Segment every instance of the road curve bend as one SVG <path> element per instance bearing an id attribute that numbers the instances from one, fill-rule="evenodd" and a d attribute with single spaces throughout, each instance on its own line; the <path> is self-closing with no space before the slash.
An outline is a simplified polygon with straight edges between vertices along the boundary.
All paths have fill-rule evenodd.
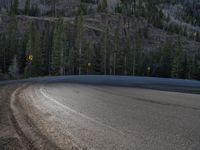
<path id="1" fill-rule="evenodd" d="M 30 140 L 35 149 L 75 149 L 108 150 L 161 150 L 167 150 L 171 149 L 176 150 L 198 150 L 200 146 L 200 94 L 198 94 L 200 90 L 200 82 L 195 81 L 148 78 L 130 77 L 87 76 L 41 78 L 29 81 L 18 89 L 12 95 L 11 107 L 21 130 Z"/>

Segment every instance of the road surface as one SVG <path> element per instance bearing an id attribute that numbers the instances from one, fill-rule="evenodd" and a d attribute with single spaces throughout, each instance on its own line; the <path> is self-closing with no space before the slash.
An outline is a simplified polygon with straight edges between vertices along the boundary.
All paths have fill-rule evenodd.
<path id="1" fill-rule="evenodd" d="M 11 106 L 14 119 L 15 129 L 20 130 L 19 134 L 29 141 L 29 148 L 34 146 L 34 149 L 80 149 L 103 150 L 182 150 L 198 150 L 200 146 L 200 82 L 196 81 L 152 78 L 128 77 L 90 76 L 72 76 L 68 77 L 43 78 L 24 81 L 18 87 L 12 94 L 11 99 Z"/>

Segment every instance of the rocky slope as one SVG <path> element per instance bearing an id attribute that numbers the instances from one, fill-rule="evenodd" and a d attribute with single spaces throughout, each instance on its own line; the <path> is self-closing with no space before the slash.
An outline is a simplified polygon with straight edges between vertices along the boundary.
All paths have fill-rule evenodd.
<path id="1" fill-rule="evenodd" d="M 130 33 L 133 37 L 138 30 L 143 29 L 148 29 L 149 38 L 143 39 L 144 43 L 144 47 L 148 49 L 154 49 L 162 44 L 166 39 L 171 38 L 174 42 L 173 38 L 175 38 L 179 35 L 174 34 L 170 34 L 167 32 L 157 28 L 148 23 L 145 19 L 133 17 L 124 17 L 121 15 L 116 15 L 108 13 L 108 14 L 100 14 L 95 15 L 94 14 L 86 17 L 85 26 L 92 31 L 90 33 L 94 34 L 100 31 L 105 31 L 105 24 L 107 21 L 111 32 L 114 34 L 114 31 L 118 28 L 121 35 L 123 38 L 123 31 L 127 20 L 130 21 Z M 184 3 L 177 3 L 179 4 L 171 5 L 166 4 L 161 7 L 163 12 L 166 17 L 169 17 L 169 22 L 165 25 L 173 24 L 181 26 L 187 28 L 188 37 L 181 36 L 185 44 L 185 49 L 191 50 L 195 50 L 199 48 L 199 43 L 194 41 L 192 37 L 195 32 L 200 32 L 200 26 L 194 26 L 188 23 L 181 19 L 181 10 L 183 10 L 182 5 Z M 56 3 L 56 11 L 61 12 L 64 16 L 69 17 L 74 16 L 74 12 L 79 4 L 81 0 L 57 0 Z M 31 0 L 31 5 L 37 4 L 40 10 L 41 15 L 48 15 L 52 8 L 52 2 L 49 0 Z M 0 0 L 0 6 L 1 14 L 6 14 L 6 11 L 10 9 L 11 0 Z M 112 13 L 115 9 L 116 5 L 119 0 L 108 0 L 108 11 Z M 18 9 L 22 11 L 24 10 L 26 0 L 19 0 L 19 5 Z M 38 21 L 39 19 L 38 24 L 43 24 L 44 21 L 49 20 L 44 16 L 40 18 L 33 18 Z M 31 17 L 26 17 L 20 16 L 21 20 L 19 23 L 19 25 L 22 20 L 28 23 Z M 0 18 L 0 28 L 3 32 L 3 23 L 5 26 L 5 19 Z M 92 9 L 96 8 L 97 1 L 91 1 L 88 6 L 93 6 Z M 22 30 L 21 27 L 19 27 L 20 32 Z M 90 38 L 94 39 L 93 36 Z M 73 23 L 73 18 L 72 21 Z"/>
<path id="2" fill-rule="evenodd" d="M 118 30 L 122 42 L 125 37 L 125 31 L 128 30 L 131 38 L 132 42 L 134 42 L 134 38 L 137 33 L 137 32 L 141 32 L 142 38 L 142 46 L 144 50 L 150 51 L 158 49 L 160 49 L 166 41 L 166 40 L 170 39 L 170 40 L 175 47 L 175 45 L 177 38 L 181 38 L 183 42 L 183 47 L 185 51 L 196 52 L 200 47 L 200 42 L 194 41 L 187 38 L 183 36 L 181 36 L 177 34 L 168 33 L 168 32 L 155 27 L 150 24 L 143 18 L 129 17 L 124 17 L 123 15 L 117 14 L 119 15 L 113 14 L 102 13 L 100 14 L 89 16 L 85 16 L 84 21 L 85 32 L 85 36 L 88 41 L 93 41 L 94 43 L 100 40 L 101 31 L 102 32 L 106 32 L 108 26 L 111 35 L 115 36 L 114 35 L 116 30 Z M 28 26 L 31 21 L 34 21 L 42 32 L 45 28 L 45 27 L 49 25 L 53 25 L 56 19 L 51 17 L 38 17 L 20 16 L 20 15 L 17 17 L 18 21 L 18 25 L 19 35 L 22 34 L 28 30 Z M 0 28 L 1 32 L 4 32 L 9 21 L 9 17 L 6 15 L 1 15 L 0 18 Z M 74 17 L 65 17 L 66 30 L 70 32 L 70 30 L 73 31 Z M 129 22 L 129 28 L 130 29 L 126 29 L 126 22 Z"/>

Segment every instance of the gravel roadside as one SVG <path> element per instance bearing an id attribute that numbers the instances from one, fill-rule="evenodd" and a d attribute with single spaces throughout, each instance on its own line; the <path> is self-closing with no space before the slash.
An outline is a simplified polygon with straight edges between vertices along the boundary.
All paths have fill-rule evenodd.
<path id="1" fill-rule="evenodd" d="M 0 149 L 3 150 L 25 150 L 25 148 L 22 143 L 17 133 L 16 133 L 11 120 L 12 120 L 10 109 L 10 96 L 13 91 L 20 85 L 16 84 L 11 84 L 13 85 L 7 84 L 9 85 L 0 85 Z"/>

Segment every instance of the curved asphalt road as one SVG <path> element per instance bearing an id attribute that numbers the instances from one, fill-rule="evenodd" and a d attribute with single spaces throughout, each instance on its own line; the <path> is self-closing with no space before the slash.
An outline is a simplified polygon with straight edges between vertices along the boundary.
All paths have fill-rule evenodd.
<path id="1" fill-rule="evenodd" d="M 198 150 L 200 147 L 200 94 L 200 82 L 196 81 L 164 79 L 156 78 L 126 77 L 90 76 L 67 77 L 47 78 L 37 79 L 19 92 L 19 102 L 20 106 L 32 121 L 39 131 L 53 143 L 62 149 L 80 149 L 103 150 Z"/>

